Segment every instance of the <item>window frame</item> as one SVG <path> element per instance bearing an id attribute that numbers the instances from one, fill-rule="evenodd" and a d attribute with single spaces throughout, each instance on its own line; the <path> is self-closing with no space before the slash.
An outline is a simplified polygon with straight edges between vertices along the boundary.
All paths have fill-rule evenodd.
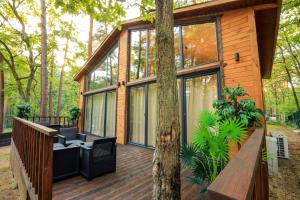
<path id="1" fill-rule="evenodd" d="M 127 115 L 127 140 L 128 144 L 130 144 L 148 148 L 154 148 L 156 147 L 149 146 L 148 143 L 148 119 L 149 109 L 148 111 L 149 96 L 148 92 L 151 84 L 156 83 L 155 79 L 154 81 L 147 82 L 130 86 L 128 86 L 127 100 L 127 106 L 128 110 Z M 130 111 L 131 113 L 130 107 L 131 99 L 130 101 L 131 89 L 134 88 L 140 88 L 140 87 L 144 88 L 144 117 L 145 122 L 144 120 L 145 125 L 144 130 L 144 144 L 135 143 L 130 141 L 130 133 L 131 129 L 130 124 Z M 192 78 L 211 75 L 216 75 L 217 79 L 217 98 L 220 99 L 222 98 L 222 81 L 221 70 L 218 68 L 215 68 L 211 69 L 194 73 L 193 74 L 181 75 L 176 78 L 180 80 L 180 90 L 183 94 L 178 94 L 178 97 L 181 98 L 181 121 L 182 127 L 181 131 L 182 145 L 186 145 L 187 143 L 187 122 L 186 113 L 187 115 L 186 106 L 186 95 L 185 97 L 186 89 L 186 80 Z"/>
<path id="2" fill-rule="evenodd" d="M 106 137 L 106 131 L 107 113 L 107 93 L 110 93 L 115 92 L 115 99 L 116 97 L 115 106 L 115 111 L 116 109 L 115 118 L 115 130 L 114 137 L 116 137 L 117 127 L 117 90 L 115 89 L 109 89 L 111 90 L 106 90 L 102 92 L 95 92 L 87 94 L 84 94 L 84 112 L 83 114 L 84 118 L 82 119 L 83 121 L 83 129 L 84 133 L 91 134 L 89 135 L 100 136 L 92 133 L 92 122 L 93 114 L 94 100 L 94 96 L 98 94 L 105 93 L 104 106 L 104 130 L 103 137 Z M 89 131 L 90 132 L 85 131 L 86 123 L 85 116 L 86 108 L 86 100 L 87 98 L 91 98 L 91 105 Z"/>
<path id="3" fill-rule="evenodd" d="M 113 43 L 103 55 L 100 59 L 97 60 L 96 64 L 94 64 L 92 68 L 86 73 L 85 77 L 85 88 L 84 86 L 85 94 L 87 94 L 96 93 L 103 90 L 104 92 L 107 88 L 109 90 L 117 86 L 119 78 L 119 74 L 120 52 L 120 47 L 119 40 L 118 40 L 114 43 Z M 116 81 L 114 84 L 110 85 L 106 85 L 106 86 L 101 88 L 91 89 L 89 91 L 89 84 L 90 80 L 89 78 L 92 73 L 107 59 L 114 50 L 118 49 L 118 56 L 117 60 L 118 60 L 116 77 Z M 105 78 L 107 79 L 107 75 L 109 70 L 107 66 L 106 67 L 106 72 L 105 70 L 106 76 Z M 112 76 L 110 76 L 110 79 L 112 79 Z M 108 80 L 106 83 L 107 84 Z"/>
<path id="4" fill-rule="evenodd" d="M 217 16 L 212 16 L 204 18 L 193 19 L 189 20 L 188 19 L 175 21 L 174 26 L 175 27 L 179 27 L 179 33 L 180 61 L 180 65 L 177 69 L 176 67 L 176 72 L 177 74 L 181 72 L 182 71 L 192 71 L 196 68 L 200 68 L 204 67 L 206 69 L 202 70 L 198 70 L 201 71 L 207 70 L 206 68 L 214 65 L 218 65 L 221 66 L 222 60 L 222 49 L 221 45 L 222 45 L 220 30 L 220 15 Z M 183 38 L 182 29 L 183 26 L 203 24 L 207 24 L 205 23 L 214 23 L 215 25 L 216 46 L 217 54 L 217 60 L 216 62 L 212 62 L 205 64 L 198 65 L 186 68 L 184 68 L 183 42 Z M 148 47 L 149 39 L 149 31 L 154 29 L 156 28 L 152 25 L 145 25 L 147 26 L 139 27 L 133 27 L 129 29 L 128 40 L 128 51 L 129 53 L 127 57 L 128 61 L 128 65 L 127 69 L 128 71 L 127 76 L 127 80 L 129 84 L 133 84 L 137 83 L 142 82 L 149 79 L 151 80 L 156 78 L 156 75 L 152 76 L 147 76 L 149 75 L 148 70 L 149 66 L 149 45 Z M 133 80 L 130 79 L 131 61 L 131 32 L 134 31 L 146 31 L 146 77 Z"/>

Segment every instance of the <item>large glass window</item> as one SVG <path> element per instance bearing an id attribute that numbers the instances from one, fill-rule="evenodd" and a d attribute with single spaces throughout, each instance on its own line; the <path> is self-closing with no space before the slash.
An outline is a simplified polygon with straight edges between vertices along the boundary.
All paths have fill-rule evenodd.
<path id="1" fill-rule="evenodd" d="M 147 31 L 145 30 L 138 30 L 136 31 L 132 31 L 131 34 L 131 39 L 130 58 L 130 80 L 135 80 L 146 77 L 146 57 Z"/>
<path id="2" fill-rule="evenodd" d="M 199 24 L 184 26 L 182 26 L 183 46 L 184 67 L 187 68 L 201 65 L 218 61 L 217 45 L 216 36 L 216 28 L 215 23 L 206 23 L 204 24 Z"/>
<path id="3" fill-rule="evenodd" d="M 218 61 L 217 39 L 216 32 L 216 22 L 210 22 L 208 23 L 185 25 L 181 25 L 174 27 L 174 39 L 175 61 L 175 68 L 186 68 L 198 66 Z M 131 31 L 130 56 L 130 74 L 129 79 L 130 81 L 152 76 L 156 74 L 155 55 L 155 30 L 151 29 L 147 30 L 143 29 L 144 30 L 137 30 Z"/>
<path id="4" fill-rule="evenodd" d="M 92 105 L 92 96 L 87 96 L 85 99 L 85 114 L 84 129 L 85 132 L 90 132 L 91 117 Z"/>
<path id="5" fill-rule="evenodd" d="M 213 110 L 212 104 L 214 99 L 215 101 L 218 97 L 217 82 L 217 74 L 213 75 L 203 76 L 199 77 L 186 79 L 185 85 L 186 111 L 186 121 L 187 143 L 190 143 L 194 132 L 197 127 L 198 117 L 199 119 L 199 113 L 204 110 Z"/>
<path id="6" fill-rule="evenodd" d="M 104 136 L 104 128 L 105 108 L 105 93 L 101 93 L 99 94 L 93 95 L 93 100 L 92 115 L 91 132 L 96 135 L 103 136 Z"/>
<path id="7" fill-rule="evenodd" d="M 145 94 L 144 87 L 138 87 L 134 88 L 131 88 L 130 91 L 130 120 L 129 141 L 135 143 L 141 144 L 145 144 Z"/>
<path id="8" fill-rule="evenodd" d="M 190 143 L 193 134 L 197 126 L 199 113 L 204 110 L 212 110 L 212 101 L 218 98 L 217 74 L 212 75 L 200 76 L 190 78 L 182 77 L 177 80 L 178 92 L 179 116 L 182 138 L 185 143 Z M 158 114 L 157 109 L 157 87 L 156 83 L 152 83 L 141 86 L 130 88 L 129 125 L 129 141 L 131 142 L 153 147 L 155 146 L 156 132 L 156 126 Z M 182 126 L 184 122 L 185 126 Z"/>
<path id="9" fill-rule="evenodd" d="M 88 75 L 88 79 L 87 90 L 89 91 L 102 88 L 113 85 L 115 85 L 117 81 L 118 67 L 118 51 L 119 49 L 117 44 L 115 47 L 110 50 L 108 54 L 100 61 Z"/>
<path id="10" fill-rule="evenodd" d="M 100 93 L 92 95 L 87 96 L 85 102 L 85 115 L 84 130 L 89 133 L 101 136 L 115 136 L 116 104 L 116 92 L 114 91 L 110 91 L 108 92 Z"/>

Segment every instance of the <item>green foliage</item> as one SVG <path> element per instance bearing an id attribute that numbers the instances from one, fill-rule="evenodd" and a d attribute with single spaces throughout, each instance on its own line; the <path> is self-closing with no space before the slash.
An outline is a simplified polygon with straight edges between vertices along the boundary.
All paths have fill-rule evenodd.
<path id="1" fill-rule="evenodd" d="M 30 104 L 26 103 L 19 103 L 21 104 L 17 105 L 17 117 L 24 118 L 25 118 L 29 117 L 31 112 L 31 108 Z"/>
<path id="2" fill-rule="evenodd" d="M 246 92 L 239 84 L 237 88 L 227 87 L 225 87 L 222 94 L 223 95 L 223 99 L 214 101 L 213 106 L 216 110 L 217 116 L 218 116 L 218 120 L 222 121 L 235 118 L 239 119 L 245 126 L 249 128 L 255 125 L 259 127 L 260 123 L 259 119 L 264 115 L 260 109 L 256 108 L 255 101 L 250 99 L 244 99 L 238 100 L 238 98 L 248 95 L 247 94 Z"/>
<path id="3" fill-rule="evenodd" d="M 71 121 L 72 120 L 78 120 L 80 115 L 80 109 L 78 107 L 74 107 L 70 109 L 70 113 L 69 113 Z"/>
<path id="4" fill-rule="evenodd" d="M 201 192 L 205 192 L 208 186 L 218 175 L 222 171 L 226 165 L 229 159 L 229 143 L 234 142 L 240 142 L 246 136 L 246 132 L 243 123 L 238 119 L 232 118 L 219 121 L 218 122 L 216 114 L 206 111 L 202 111 L 199 116 L 199 122 L 197 128 L 194 133 L 191 145 L 183 146 L 181 150 L 181 158 L 183 166 L 188 168 L 192 170 L 193 176 L 188 178 L 192 183 L 200 185 L 202 189 Z"/>

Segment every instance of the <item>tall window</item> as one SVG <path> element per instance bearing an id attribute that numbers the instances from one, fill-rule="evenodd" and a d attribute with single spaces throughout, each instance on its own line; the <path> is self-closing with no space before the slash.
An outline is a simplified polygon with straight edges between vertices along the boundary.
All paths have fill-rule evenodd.
<path id="1" fill-rule="evenodd" d="M 102 88 L 113 85 L 115 85 L 117 81 L 118 63 L 118 49 L 119 51 L 118 45 L 115 45 L 104 58 L 100 60 L 100 61 L 88 75 L 87 91 L 88 90 L 89 91 Z"/>
<path id="2" fill-rule="evenodd" d="M 116 104 L 116 92 L 114 91 L 108 91 L 110 92 L 105 92 L 87 96 L 85 102 L 85 113 L 84 130 L 89 133 L 101 136 L 106 136 L 110 137 L 115 136 Z"/>
<path id="3" fill-rule="evenodd" d="M 217 39 L 216 28 L 216 22 L 208 22 L 208 23 L 185 25 L 181 25 L 174 27 L 174 40 L 175 62 L 175 68 L 187 68 L 199 66 L 218 61 Z M 131 31 L 130 56 L 130 74 L 129 79 L 130 81 L 152 76 L 156 74 L 155 55 L 155 30 L 151 29 L 148 30 L 144 29 L 142 30 L 135 30 Z"/>

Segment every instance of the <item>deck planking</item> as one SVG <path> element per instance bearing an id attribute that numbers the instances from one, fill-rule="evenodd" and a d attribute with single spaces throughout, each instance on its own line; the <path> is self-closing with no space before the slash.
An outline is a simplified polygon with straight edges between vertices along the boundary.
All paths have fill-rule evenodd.
<path id="1" fill-rule="evenodd" d="M 74 177 L 58 182 L 53 185 L 53 199 L 56 200 L 82 200 L 80 199 L 89 200 L 93 199 L 102 200 L 138 200 L 151 199 L 152 189 L 152 164 L 153 150 L 151 149 L 144 148 L 131 145 L 117 145 L 117 169 L 115 173 L 110 173 L 96 178 L 91 181 L 86 181 L 83 177 L 79 176 Z M 184 168 L 181 173 L 182 180 L 181 191 L 182 199 L 190 200 L 199 199 L 199 190 L 198 186 L 189 184 L 186 178 L 190 173 Z"/>

